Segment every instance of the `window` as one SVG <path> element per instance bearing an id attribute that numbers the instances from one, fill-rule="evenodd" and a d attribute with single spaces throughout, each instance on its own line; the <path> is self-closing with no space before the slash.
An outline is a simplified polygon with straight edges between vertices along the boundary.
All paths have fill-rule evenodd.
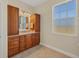
<path id="1" fill-rule="evenodd" d="M 76 20 L 75 22 L 76 18 L 76 0 L 70 0 L 72 1 L 68 1 L 65 3 L 59 4 L 54 7 L 53 12 L 53 17 L 54 15 L 53 19 L 53 23 L 54 27 L 53 26 L 54 32 L 64 34 L 75 34 L 76 31 L 75 28 L 76 30 L 75 26 Z"/>

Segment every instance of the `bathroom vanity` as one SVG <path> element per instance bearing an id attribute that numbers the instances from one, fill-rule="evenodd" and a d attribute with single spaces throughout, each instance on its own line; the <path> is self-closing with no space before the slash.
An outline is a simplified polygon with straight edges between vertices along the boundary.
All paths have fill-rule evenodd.
<path id="1" fill-rule="evenodd" d="M 25 27 L 22 27 L 21 23 L 23 23 L 18 19 L 20 19 L 19 16 L 20 18 L 19 13 L 19 8 L 8 5 L 8 57 L 11 57 L 21 52 L 36 46 L 37 45 L 39 45 L 40 41 L 40 15 L 38 14 L 34 14 L 30 15 L 29 21 L 27 16 L 25 19 L 26 19 L 24 26 L 23 24 L 23 26 Z M 24 28 L 24 29 L 22 32 L 22 30 Z"/>

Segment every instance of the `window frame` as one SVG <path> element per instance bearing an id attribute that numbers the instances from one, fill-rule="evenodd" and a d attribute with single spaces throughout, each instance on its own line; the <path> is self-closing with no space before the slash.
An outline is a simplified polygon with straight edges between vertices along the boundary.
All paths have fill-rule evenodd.
<path id="1" fill-rule="evenodd" d="M 57 32 L 54 30 L 54 9 L 55 7 L 65 3 L 67 3 L 72 0 L 66 0 L 64 1 L 63 1 L 52 6 L 52 29 L 54 34 L 62 35 L 69 36 L 77 36 L 78 34 L 78 10 L 77 6 L 78 8 L 77 0 L 76 1 L 76 16 L 74 20 L 75 20 L 74 29 L 74 34 L 70 34 Z"/>

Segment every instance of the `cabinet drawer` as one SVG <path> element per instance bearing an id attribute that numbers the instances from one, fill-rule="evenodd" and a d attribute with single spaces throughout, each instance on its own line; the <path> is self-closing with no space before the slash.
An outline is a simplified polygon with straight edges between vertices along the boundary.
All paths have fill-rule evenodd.
<path id="1" fill-rule="evenodd" d="M 19 48 L 11 48 L 13 49 L 9 49 L 8 52 L 8 57 L 10 57 L 18 53 L 19 53 Z"/>
<path id="2" fill-rule="evenodd" d="M 19 45 L 18 44 L 14 44 L 12 45 L 8 45 L 8 49 L 17 48 L 19 48 Z"/>
<path id="3" fill-rule="evenodd" d="M 10 45 L 14 45 L 19 44 L 19 40 L 15 40 L 17 41 L 9 41 L 8 44 Z"/>
<path id="4" fill-rule="evenodd" d="M 8 56 L 10 57 L 18 53 L 19 51 L 19 37 L 18 36 L 16 37 L 9 37 L 8 40 Z"/>
<path id="5" fill-rule="evenodd" d="M 17 40 L 12 39 L 14 40 L 10 39 L 10 41 L 8 43 L 8 48 L 11 49 L 17 47 L 19 47 L 19 39 L 17 37 Z M 12 41 L 11 42 L 11 40 L 12 40 Z"/>
<path id="6" fill-rule="evenodd" d="M 19 48 L 17 47 L 15 48 L 14 49 L 14 54 L 15 54 L 19 53 Z"/>

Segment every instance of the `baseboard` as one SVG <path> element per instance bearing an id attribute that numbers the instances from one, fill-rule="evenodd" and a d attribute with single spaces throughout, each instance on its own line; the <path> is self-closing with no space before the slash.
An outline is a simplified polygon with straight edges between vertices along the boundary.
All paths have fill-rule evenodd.
<path id="1" fill-rule="evenodd" d="M 39 43 L 42 45 L 51 49 L 62 53 L 72 58 L 79 58 L 79 56 L 77 56 L 73 54 L 62 50 L 54 47 L 48 45 L 43 43 Z"/>

